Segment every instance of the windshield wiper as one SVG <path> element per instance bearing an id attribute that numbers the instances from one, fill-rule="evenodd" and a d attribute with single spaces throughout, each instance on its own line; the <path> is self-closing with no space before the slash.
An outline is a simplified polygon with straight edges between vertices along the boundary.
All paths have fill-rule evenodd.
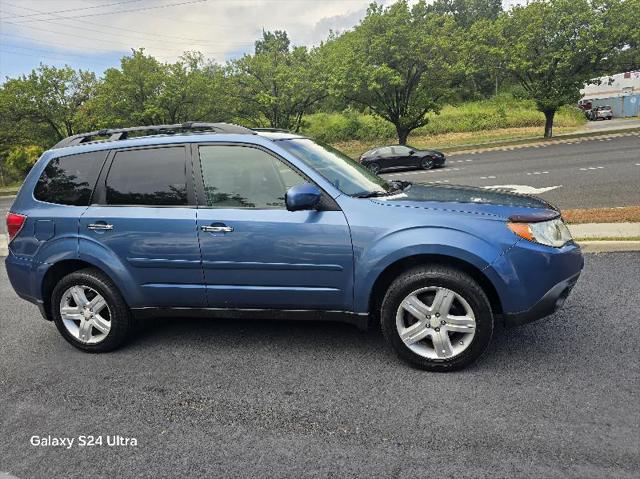
<path id="1" fill-rule="evenodd" d="M 388 191 L 378 191 L 380 190 L 372 191 L 366 191 L 354 194 L 352 197 L 359 198 L 364 198 L 381 197 L 390 195 L 405 190 L 413 184 L 411 182 L 398 180 L 393 181 L 389 182 L 390 188 Z"/>
<path id="2" fill-rule="evenodd" d="M 398 180 L 394 180 L 390 182 L 394 192 L 400 190 L 404 191 L 405 190 L 412 185 L 412 183 L 408 181 Z"/>
<path id="3" fill-rule="evenodd" d="M 365 191 L 363 192 L 357 193 L 353 195 L 352 196 L 352 197 L 357 198 L 365 198 L 380 197 L 389 195 L 392 192 L 382 191 Z"/>

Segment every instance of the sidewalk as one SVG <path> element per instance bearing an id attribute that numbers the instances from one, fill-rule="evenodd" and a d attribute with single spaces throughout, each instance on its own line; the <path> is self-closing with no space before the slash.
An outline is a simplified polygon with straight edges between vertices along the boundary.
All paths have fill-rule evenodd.
<path id="1" fill-rule="evenodd" d="M 622 238 L 640 238 L 640 223 L 585 223 L 583 224 L 572 224 L 568 225 L 573 237 L 577 239 L 600 239 L 605 238 L 609 239 Z"/>

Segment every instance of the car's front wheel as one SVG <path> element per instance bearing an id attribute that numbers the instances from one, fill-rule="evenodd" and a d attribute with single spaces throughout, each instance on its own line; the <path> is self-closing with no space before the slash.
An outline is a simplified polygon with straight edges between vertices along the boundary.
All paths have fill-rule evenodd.
<path id="1" fill-rule="evenodd" d="M 398 277 L 390 286 L 383 301 L 381 309 L 382 330 L 386 339 L 400 358 L 422 369 L 440 372 L 458 370 L 477 360 L 485 350 L 492 337 L 494 321 L 490 305 L 486 295 L 480 286 L 469 276 L 461 271 L 441 266 L 431 266 L 412 269 Z"/>
<path id="2" fill-rule="evenodd" d="M 375 162 L 372 162 L 368 164 L 367 167 L 372 173 L 377 174 L 380 172 L 381 168 L 379 163 Z"/>
<path id="3" fill-rule="evenodd" d="M 431 169 L 434 167 L 434 163 L 433 159 L 429 157 L 424 157 L 421 161 L 420 165 L 422 169 L 427 170 Z"/>
<path id="4" fill-rule="evenodd" d="M 91 268 L 75 271 L 61 279 L 53 290 L 51 298 L 51 309 L 54 321 L 58 330 L 67 341 L 79 349 L 89 352 L 104 352 L 112 350 L 119 346 L 127 339 L 132 327 L 131 315 L 127 305 L 112 281 L 98 270 Z"/>

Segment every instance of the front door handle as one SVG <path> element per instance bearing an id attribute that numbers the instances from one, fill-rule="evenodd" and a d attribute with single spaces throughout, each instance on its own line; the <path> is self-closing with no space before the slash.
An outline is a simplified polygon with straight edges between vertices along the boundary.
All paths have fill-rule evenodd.
<path id="1" fill-rule="evenodd" d="M 205 225 L 200 227 L 203 232 L 217 233 L 220 232 L 224 233 L 233 232 L 234 228 L 223 224 L 220 224 L 216 225 Z"/>
<path id="2" fill-rule="evenodd" d="M 87 227 L 88 229 L 96 231 L 104 231 L 113 230 L 113 225 L 104 223 L 94 223 L 92 224 L 88 224 Z"/>

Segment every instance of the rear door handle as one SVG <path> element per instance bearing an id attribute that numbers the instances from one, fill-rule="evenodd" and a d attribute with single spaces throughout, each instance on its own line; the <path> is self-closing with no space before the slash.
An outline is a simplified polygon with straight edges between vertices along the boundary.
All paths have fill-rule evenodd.
<path id="1" fill-rule="evenodd" d="M 221 232 L 226 233 L 235 231 L 234 230 L 234 228 L 229 226 L 223 225 L 204 225 L 200 227 L 203 232 L 208 232 L 212 233 Z"/>
<path id="2" fill-rule="evenodd" d="M 113 225 L 104 223 L 94 223 L 92 224 L 88 224 L 87 227 L 88 229 L 96 231 L 102 231 L 113 230 Z"/>

